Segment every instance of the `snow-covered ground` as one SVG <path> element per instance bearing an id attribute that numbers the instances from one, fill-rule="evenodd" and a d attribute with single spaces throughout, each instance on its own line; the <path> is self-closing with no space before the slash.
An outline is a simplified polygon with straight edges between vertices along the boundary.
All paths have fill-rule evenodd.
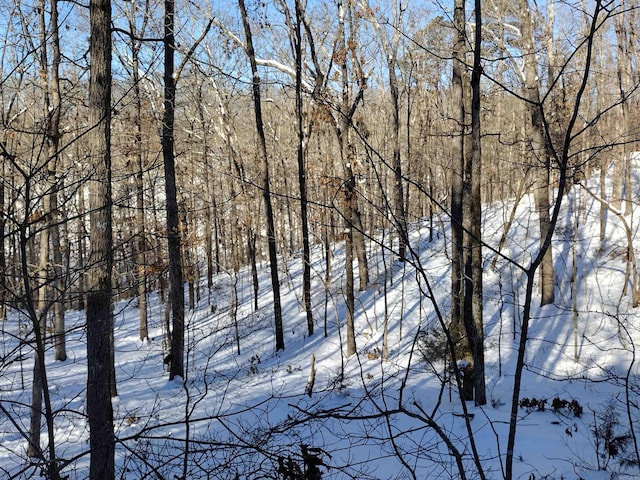
<path id="1" fill-rule="evenodd" d="M 232 479 L 287 478 L 276 470 L 302 464 L 303 447 L 313 459 L 322 459 L 323 479 L 459 478 L 459 471 L 452 451 L 460 452 L 467 478 L 479 478 L 460 398 L 438 350 L 443 341 L 433 303 L 446 315 L 449 305 L 448 225 L 442 220 L 430 242 L 427 224 L 413 224 L 410 238 L 415 260 L 402 264 L 372 241 L 370 253 L 371 286 L 356 296 L 357 355 L 345 359 L 341 347 L 345 332 L 343 244 L 333 245 L 331 282 L 325 286 L 322 247 L 314 245 L 312 266 L 315 333 L 309 338 L 302 306 L 302 269 L 300 257 L 280 262 L 286 349 L 276 353 L 268 266 L 261 268 L 259 309 L 254 311 L 250 271 L 242 270 L 238 277 L 237 329 L 231 320 L 231 276 L 219 274 L 211 291 L 202 285 L 196 310 L 188 312 L 186 379 L 170 382 L 163 366 L 163 335 L 164 307 L 154 293 L 150 298 L 150 340 L 142 343 L 138 338 L 138 313 L 134 302 L 121 302 L 115 306 L 115 332 L 118 394 L 113 403 L 117 440 L 117 479 Z M 639 477 L 635 436 L 640 434 L 640 381 L 634 350 L 640 343 L 640 317 L 631 306 L 630 293 L 623 297 L 625 233 L 617 216 L 608 213 L 605 242 L 599 240 L 599 203 L 576 186 L 566 198 L 553 245 L 557 273 L 556 304 L 541 308 L 534 304 L 521 395 L 514 458 L 514 478 L 593 479 Z M 503 478 L 525 278 L 521 269 L 501 258 L 491 267 L 494 253 L 485 247 L 486 264 L 484 277 L 487 405 L 478 408 L 468 401 L 469 423 L 485 478 Z M 29 345 L 17 346 L 29 329 L 15 311 L 2 327 L 0 377 L 0 479 L 29 479 L 45 475 L 26 456 L 33 361 Z M 88 428 L 85 416 L 86 353 L 83 312 L 68 312 L 68 361 L 54 363 L 52 351 L 47 353 L 49 387 L 55 413 L 55 453 L 66 465 L 61 472 L 71 480 L 88 478 Z M 537 223 L 530 197 L 521 200 L 503 254 L 526 267 L 538 247 Z M 513 204 L 500 202 L 485 206 L 483 225 L 484 241 L 496 248 Z M 312 396 L 305 393 L 314 357 L 316 374 Z M 388 359 L 381 358 L 385 318 L 388 326 Z M 639 210 L 626 217 L 636 236 Z M 577 282 L 570 282 L 574 257 L 577 265 Z M 636 204 L 640 197 L 637 183 L 632 194 Z M 435 294 L 429 298 L 426 281 Z"/>

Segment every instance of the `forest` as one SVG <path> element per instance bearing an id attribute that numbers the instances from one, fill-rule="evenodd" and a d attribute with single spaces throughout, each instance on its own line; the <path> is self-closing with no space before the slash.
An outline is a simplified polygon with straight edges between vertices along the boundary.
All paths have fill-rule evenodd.
<path id="1" fill-rule="evenodd" d="M 618 0 L 452 0 L 445 2 L 426 0 L 3 0 L 0 4 L 0 325 L 0 476 L 7 479 L 226 478 L 310 480 L 324 478 L 568 478 L 556 463 L 524 468 L 518 434 L 532 413 L 554 411 L 571 437 L 579 422 L 595 452 L 590 461 L 569 460 L 572 478 L 632 478 L 640 472 L 638 395 L 640 391 L 635 345 L 639 340 L 640 275 L 635 255 L 640 184 L 640 74 L 640 3 Z M 603 383 L 609 402 L 592 409 L 568 388 L 529 390 L 534 375 L 558 382 Z M 269 375 L 273 376 L 270 392 L 260 399 L 232 382 Z M 136 382 L 165 381 L 136 407 L 125 400 Z M 372 459 L 392 458 L 395 466 L 375 471 L 356 450 L 376 438 Z M 272 385 L 283 369 L 302 382 L 302 395 Z M 564 360 L 539 369 L 543 348 L 546 344 Z M 411 386 L 428 397 L 428 407 L 404 394 Z M 247 393 L 245 408 L 235 412 L 222 390 L 236 400 Z M 442 411 L 450 408 L 460 425 L 442 424 Z M 494 434 L 487 439 L 473 426 L 482 420 Z M 346 448 L 340 455 L 330 451 L 332 440 Z M 63 369 L 75 381 L 62 388 Z"/>

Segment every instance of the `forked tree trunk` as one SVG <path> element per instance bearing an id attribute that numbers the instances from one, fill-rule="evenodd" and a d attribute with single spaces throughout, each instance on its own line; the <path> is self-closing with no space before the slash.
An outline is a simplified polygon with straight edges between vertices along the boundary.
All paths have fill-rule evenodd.
<path id="1" fill-rule="evenodd" d="M 547 250 L 551 247 L 551 238 L 557 222 L 563 197 L 567 187 L 570 153 L 573 147 L 572 141 L 575 137 L 575 128 L 583 106 L 582 101 L 590 78 L 593 56 L 593 44 L 596 33 L 599 29 L 600 23 L 599 17 L 603 7 L 599 0 L 594 7 L 594 12 L 590 19 L 590 25 L 586 37 L 585 46 L 586 52 L 584 65 L 576 95 L 572 102 L 572 111 L 564 133 L 561 153 L 558 157 L 558 172 L 559 176 L 554 208 L 551 218 L 550 228 L 539 252 L 525 271 L 526 278 L 525 297 L 522 309 L 522 315 L 520 325 L 521 329 L 514 375 L 509 428 L 504 465 L 504 477 L 508 479 L 513 478 L 513 470 L 516 436 L 518 425 L 518 414 L 523 375 L 525 367 L 531 317 L 534 279 L 538 269 L 542 262 Z M 528 2 L 523 0 L 524 5 Z"/>
<path id="2" fill-rule="evenodd" d="M 472 94 L 471 113 L 472 147 L 466 170 L 469 187 L 468 197 L 465 201 L 465 211 L 464 215 L 467 220 L 468 229 L 466 245 L 468 246 L 466 266 L 465 304 L 469 303 L 471 308 L 465 308 L 465 328 L 469 341 L 473 358 L 474 399 L 476 405 L 486 405 L 486 395 L 484 357 L 483 310 L 483 265 L 481 229 L 482 221 L 481 184 L 481 120 L 480 116 L 481 104 L 481 95 L 480 86 L 482 70 L 481 59 L 482 26 L 481 7 L 481 0 L 475 0 L 474 60 L 471 81 Z M 467 311 L 470 315 L 467 319 Z"/>
<path id="3" fill-rule="evenodd" d="M 53 417 L 50 401 L 44 360 L 46 321 L 51 302 L 62 304 L 62 298 L 49 299 L 49 290 L 47 286 L 50 280 L 53 287 L 52 294 L 58 297 L 62 283 L 61 253 L 56 251 L 54 256 L 50 248 L 50 241 L 59 246 L 59 240 L 56 207 L 56 169 L 60 131 L 60 86 L 58 74 L 60 60 L 58 26 L 57 4 L 55 0 L 51 2 L 50 16 L 51 32 L 47 32 L 45 12 L 45 0 L 41 0 L 39 20 L 40 36 L 40 70 L 44 95 L 43 100 L 43 111 L 46 118 L 44 134 L 47 176 L 46 188 L 43 194 L 41 208 L 44 213 L 44 225 L 40 237 L 40 254 L 39 277 L 37 281 L 38 295 L 37 314 L 32 315 L 36 340 L 34 355 L 33 381 L 28 453 L 32 457 L 41 457 L 40 436 L 42 416 L 42 404 L 44 398 L 50 458 L 47 471 L 54 479 L 59 476 L 55 454 L 55 443 Z M 54 311 L 63 316 L 57 317 L 54 326 L 54 339 L 56 347 L 56 359 L 66 360 L 64 348 L 64 307 L 60 305 Z M 51 73 L 48 66 L 48 41 L 50 36 L 52 44 L 53 58 Z M 52 268 L 51 263 L 57 263 L 57 268 Z M 59 332 L 62 341 L 57 338 Z"/>

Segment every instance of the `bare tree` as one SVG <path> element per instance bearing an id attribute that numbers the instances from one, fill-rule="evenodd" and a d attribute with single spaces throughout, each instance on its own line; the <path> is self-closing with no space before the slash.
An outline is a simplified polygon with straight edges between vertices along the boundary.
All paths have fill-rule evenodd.
<path id="1" fill-rule="evenodd" d="M 628 8 L 622 2 L 618 2 L 619 14 L 614 17 L 614 27 L 617 43 L 617 77 L 621 108 L 620 135 L 622 146 L 622 158 L 614 163 L 615 173 L 612 178 L 613 184 L 613 190 L 612 207 L 621 209 L 622 202 L 625 198 L 625 213 L 630 213 L 632 207 L 629 190 L 631 186 L 630 180 L 631 154 L 633 150 L 634 140 L 631 136 L 631 101 L 629 97 L 635 88 L 631 79 L 632 73 L 632 52 L 634 48 L 631 31 L 633 23 L 629 21 L 631 16 L 636 14 L 633 7 Z"/>
<path id="2" fill-rule="evenodd" d="M 311 296 L 311 262 L 308 214 L 307 176 L 305 154 L 306 156 L 306 148 L 305 132 L 303 122 L 303 95 L 302 80 L 303 53 L 302 36 L 303 6 L 300 0 L 295 0 L 295 32 L 294 41 L 296 77 L 295 89 L 296 115 L 296 125 L 298 138 L 297 147 L 297 156 L 300 197 L 300 208 L 303 248 L 303 293 L 307 322 L 308 335 L 313 335 L 314 329 Z"/>
<path id="3" fill-rule="evenodd" d="M 54 301 L 53 308 L 54 312 L 53 331 L 55 350 L 55 359 L 59 361 L 65 361 L 67 357 L 65 341 L 65 292 L 63 274 L 63 262 L 60 230 L 61 226 L 61 214 L 58 204 L 58 191 L 62 189 L 63 176 L 59 174 L 63 170 L 59 153 L 61 142 L 61 134 L 60 127 L 62 103 L 61 98 L 60 66 L 61 60 L 57 0 L 50 0 L 50 18 L 52 61 L 50 79 L 47 80 L 50 102 L 48 109 L 50 113 L 47 136 L 48 140 L 48 157 L 49 163 L 47 172 L 49 179 L 50 190 L 49 206 L 50 210 L 49 219 L 53 279 L 52 284 Z"/>
<path id="4" fill-rule="evenodd" d="M 130 55 L 130 71 L 132 84 L 134 109 L 133 118 L 133 140 L 131 149 L 128 151 L 135 184 L 135 213 L 136 237 L 135 252 L 137 268 L 136 276 L 139 316 L 139 335 L 141 340 L 148 339 L 147 296 L 147 258 L 146 251 L 148 247 L 145 214 L 144 180 L 145 166 L 145 161 L 143 139 L 143 97 L 141 72 L 140 54 L 143 44 L 142 39 L 145 35 L 150 18 L 148 14 L 149 6 L 146 1 L 141 22 L 135 17 L 139 7 L 132 2 L 125 4 L 127 22 L 128 26 Z"/>
<path id="5" fill-rule="evenodd" d="M 404 183 L 401 152 L 400 119 L 401 110 L 400 99 L 400 84 L 397 73 L 399 49 L 403 17 L 407 7 L 403 2 L 394 0 L 392 12 L 391 34 L 386 33 L 381 24 L 375 16 L 368 2 L 364 2 L 363 7 L 372 21 L 380 42 L 386 63 L 392 116 L 391 133 L 392 158 L 391 167 L 393 171 L 393 210 L 392 214 L 398 238 L 398 257 L 401 261 L 405 261 L 408 237 L 404 187 Z"/>
<path id="6" fill-rule="evenodd" d="M 274 216 L 271 200 L 269 165 L 264 128 L 260 87 L 260 79 L 258 71 L 251 28 L 244 0 L 239 0 L 239 4 L 246 38 L 246 50 L 250 63 L 252 75 L 252 89 L 255 120 L 258 137 L 258 153 L 262 168 L 262 189 L 267 226 L 267 234 L 272 288 L 273 292 L 276 351 L 285 349 L 278 266 Z"/>
<path id="7" fill-rule="evenodd" d="M 540 233 L 540 245 L 542 246 L 549 230 L 550 218 L 550 210 L 549 189 L 551 161 L 550 140 L 545 130 L 540 93 L 540 77 L 537 65 L 537 53 L 533 27 L 532 6 L 528 0 L 520 0 L 519 6 L 522 49 L 524 57 L 524 96 L 527 100 L 531 126 L 529 142 L 531 159 L 534 166 L 533 172 L 535 177 L 534 196 L 539 217 Z M 555 275 L 552 250 L 547 249 L 540 266 L 541 305 L 546 305 L 554 302 Z"/>

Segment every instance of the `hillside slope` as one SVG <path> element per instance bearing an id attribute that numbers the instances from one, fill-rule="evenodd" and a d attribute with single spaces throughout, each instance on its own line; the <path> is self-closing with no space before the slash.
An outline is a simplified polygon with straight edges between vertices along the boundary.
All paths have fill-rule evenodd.
<path id="1" fill-rule="evenodd" d="M 485 292 L 486 376 L 489 404 L 480 408 L 467 401 L 467 417 L 442 352 L 444 342 L 435 307 L 446 316 L 449 305 L 448 225 L 440 220 L 432 242 L 426 224 L 414 224 L 411 232 L 412 262 L 399 263 L 373 239 L 370 243 L 372 284 L 357 296 L 356 327 L 358 354 L 344 359 L 341 347 L 344 332 L 343 245 L 333 245 L 331 282 L 325 284 L 324 260 L 319 245 L 312 250 L 315 334 L 308 338 L 301 297 L 302 271 L 299 257 L 283 262 L 282 284 L 286 350 L 276 353 L 267 265 L 261 268 L 259 308 L 254 311 L 250 271 L 241 271 L 237 279 L 238 306 L 233 322 L 232 276 L 220 274 L 210 292 L 203 285 L 196 310 L 188 313 L 186 380 L 171 383 L 163 369 L 163 306 L 155 294 L 150 300 L 150 341 L 138 341 L 137 311 L 133 302 L 116 305 L 116 356 L 119 396 L 114 399 L 118 479 L 235 479 L 284 478 L 317 463 L 323 479 L 459 478 L 461 468 L 468 478 L 480 478 L 479 465 L 486 479 L 502 478 L 524 287 L 523 273 L 516 264 L 527 265 L 537 249 L 537 223 L 531 199 L 525 197 L 520 203 L 504 249 L 492 268 L 495 253 L 486 247 Z M 608 214 L 605 242 L 599 240 L 600 203 L 577 186 L 567 195 L 553 245 L 557 277 L 556 305 L 533 309 L 519 412 L 515 457 L 515 478 L 637 478 L 640 378 L 634 350 L 640 343 L 640 320 L 624 290 L 626 235 L 617 216 Z M 18 343 L 30 334 L 16 311 L 3 327 L 0 387 L 0 477 L 10 479 L 38 478 L 41 471 L 26 458 L 32 362 L 29 347 Z M 56 411 L 56 453 L 67 464 L 62 472 L 71 480 L 88 478 L 88 428 L 84 413 L 86 354 L 82 312 L 69 312 L 68 362 L 55 362 L 47 355 L 51 397 Z M 513 203 L 486 205 L 483 222 L 484 241 L 496 249 Z M 637 239 L 638 210 L 626 217 Z M 311 396 L 306 392 L 313 359 L 316 373 Z M 388 329 L 388 357 L 383 359 L 385 321 Z"/>

